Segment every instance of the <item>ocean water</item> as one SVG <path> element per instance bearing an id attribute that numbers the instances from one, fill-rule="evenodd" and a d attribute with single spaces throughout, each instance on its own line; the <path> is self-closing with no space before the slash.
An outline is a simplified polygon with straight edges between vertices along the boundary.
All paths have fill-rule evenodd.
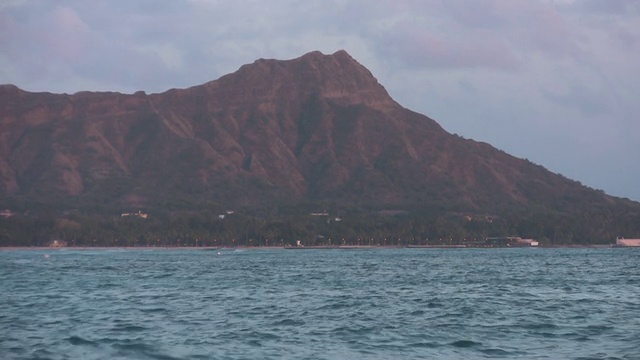
<path id="1" fill-rule="evenodd" d="M 0 251 L 0 359 L 585 359 L 640 359 L 640 249 L 520 249 L 509 249 L 231 250 L 26 250 Z"/>

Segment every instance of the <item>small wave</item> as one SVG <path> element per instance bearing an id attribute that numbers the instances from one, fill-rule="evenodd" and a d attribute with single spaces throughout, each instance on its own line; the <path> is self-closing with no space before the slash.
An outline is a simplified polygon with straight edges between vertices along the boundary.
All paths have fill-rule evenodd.
<path id="1" fill-rule="evenodd" d="M 427 303 L 426 307 L 429 308 L 439 308 L 443 307 L 443 304 L 439 302 L 432 302 L 434 301 Z"/>
<path id="2" fill-rule="evenodd" d="M 151 313 L 166 312 L 167 310 L 166 308 L 160 307 L 153 307 L 151 308 L 142 308 L 141 311 L 145 313 Z"/>
<path id="3" fill-rule="evenodd" d="M 409 344 L 409 347 L 412 348 L 430 348 L 428 349 L 440 347 L 441 345 L 437 343 L 429 342 L 415 342 L 417 343 L 413 343 Z"/>
<path id="4" fill-rule="evenodd" d="M 499 348 L 491 348 L 489 349 L 485 349 L 479 350 L 483 353 L 492 356 L 492 357 L 497 356 L 507 356 L 514 355 L 510 352 Z"/>
<path id="5" fill-rule="evenodd" d="M 114 288 L 118 288 L 121 286 L 118 284 L 109 282 L 107 283 L 102 283 L 95 287 L 97 291 L 98 290 L 101 290 Z"/>
<path id="6" fill-rule="evenodd" d="M 450 343 L 449 345 L 460 348 L 468 348 L 480 346 L 482 345 L 481 343 L 469 340 L 460 340 Z"/>
<path id="7" fill-rule="evenodd" d="M 157 279 L 168 278 L 172 276 L 174 274 L 172 273 L 160 273 L 162 274 L 158 274 L 151 276 L 152 278 Z"/>
<path id="8" fill-rule="evenodd" d="M 351 304 L 344 302 L 336 302 L 338 303 L 333 303 L 321 306 L 319 309 L 320 310 L 334 310 L 348 308 L 352 307 L 352 304 Z"/>
<path id="9" fill-rule="evenodd" d="M 84 345 L 95 346 L 99 345 L 95 342 L 87 339 L 85 339 L 79 336 L 72 336 L 68 338 L 67 337 L 67 341 L 73 345 L 77 346 Z"/>
<path id="10" fill-rule="evenodd" d="M 334 329 L 332 332 L 336 334 L 345 334 L 358 335 L 367 334 L 373 332 L 374 328 L 372 327 L 359 327 L 355 328 L 347 327 L 342 327 L 342 326 Z"/>
<path id="11" fill-rule="evenodd" d="M 590 325 L 586 327 L 585 332 L 590 335 L 601 335 L 602 333 L 610 331 L 616 329 L 612 326 L 606 325 Z"/>
<path id="12" fill-rule="evenodd" d="M 243 335 L 243 336 L 252 340 L 259 341 L 277 341 L 281 339 L 281 337 L 280 336 L 276 334 L 271 332 L 255 331 L 250 331 Z"/>
<path id="13" fill-rule="evenodd" d="M 141 342 L 129 342 L 125 343 L 118 343 L 112 344 L 113 347 L 117 349 L 130 351 L 133 352 L 146 353 L 151 352 L 155 349 L 152 346 Z"/>
<path id="14" fill-rule="evenodd" d="M 553 338 L 557 337 L 557 335 L 549 332 L 540 332 L 535 334 L 543 337 L 546 338 Z"/>
<path id="15" fill-rule="evenodd" d="M 523 326 L 523 328 L 527 329 L 538 330 L 552 329 L 556 329 L 559 327 L 558 326 L 552 323 L 534 323 L 532 324 L 528 324 Z"/>
<path id="16" fill-rule="evenodd" d="M 109 265 L 104 265 L 106 266 L 99 267 L 95 267 L 94 270 L 103 271 L 120 271 L 121 269 L 117 267 Z M 74 267 L 70 267 L 71 269 L 75 269 L 78 267 L 72 266 Z"/>
<path id="17" fill-rule="evenodd" d="M 118 343 L 112 344 L 112 347 L 117 350 L 116 357 L 131 358 L 153 359 L 166 360 L 176 360 L 181 359 L 170 355 L 160 351 L 157 346 L 153 346 L 145 343 L 139 342 L 129 342 L 127 343 Z"/>
<path id="18" fill-rule="evenodd" d="M 124 324 L 122 325 L 118 325 L 114 327 L 111 331 L 116 332 L 140 332 L 148 330 L 148 328 L 141 326 L 128 324 Z"/>
<path id="19" fill-rule="evenodd" d="M 306 323 L 305 322 L 301 320 L 288 319 L 284 319 L 271 324 L 274 326 L 302 326 Z"/>
<path id="20" fill-rule="evenodd" d="M 247 341 L 247 344 L 254 347 L 262 347 L 262 342 L 256 339 L 251 339 Z"/>
<path id="21" fill-rule="evenodd" d="M 17 259 L 12 262 L 15 264 L 22 265 L 29 264 L 33 263 L 33 261 L 29 259 Z"/>

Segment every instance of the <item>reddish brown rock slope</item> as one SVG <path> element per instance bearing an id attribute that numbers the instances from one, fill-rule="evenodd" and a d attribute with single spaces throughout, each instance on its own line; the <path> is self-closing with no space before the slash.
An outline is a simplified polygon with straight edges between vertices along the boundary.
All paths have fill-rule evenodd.
<path id="1" fill-rule="evenodd" d="M 485 211 L 521 206 L 537 206 L 555 209 L 570 209 L 575 203 L 612 204 L 621 201 L 550 172 L 525 160 L 515 158 L 486 144 L 464 139 L 446 132 L 433 120 L 404 108 L 395 102 L 369 71 L 343 50 L 330 55 L 313 52 L 293 60 L 259 60 L 217 80 L 187 89 L 175 89 L 159 94 L 79 93 L 72 95 L 26 92 L 10 85 L 0 86 L 0 198 L 8 202 L 19 199 L 47 202 L 72 200 L 79 204 L 110 202 L 139 206 L 181 201 L 185 204 L 210 201 L 230 206 L 296 201 L 333 201 L 372 205 L 376 207 L 403 206 Z"/>

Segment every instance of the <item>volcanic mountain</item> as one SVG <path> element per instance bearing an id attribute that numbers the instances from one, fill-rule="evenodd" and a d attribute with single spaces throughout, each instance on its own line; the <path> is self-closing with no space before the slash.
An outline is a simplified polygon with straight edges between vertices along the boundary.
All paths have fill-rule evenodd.
<path id="1" fill-rule="evenodd" d="M 87 207 L 109 204 L 119 208 L 177 206 L 197 208 L 212 203 L 226 208 L 262 206 L 266 204 L 338 203 L 377 209 L 427 209 L 431 211 L 493 213 L 532 207 L 552 211 L 573 212 L 582 207 L 620 209 L 637 212 L 640 204 L 604 194 L 549 171 L 538 165 L 509 155 L 487 144 L 450 134 L 429 117 L 408 110 L 395 102 L 369 71 L 343 50 L 328 56 L 316 51 L 288 61 L 260 59 L 214 81 L 185 89 L 173 89 L 156 95 L 139 92 L 132 95 L 108 92 L 82 92 L 71 95 L 27 92 L 11 85 L 0 86 L 0 201 L 8 206 L 42 205 L 47 206 Z"/>

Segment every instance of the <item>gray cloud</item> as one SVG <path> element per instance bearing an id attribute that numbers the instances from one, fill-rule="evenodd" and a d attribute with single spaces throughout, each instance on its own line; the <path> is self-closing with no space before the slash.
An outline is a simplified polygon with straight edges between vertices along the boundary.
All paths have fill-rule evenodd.
<path id="1" fill-rule="evenodd" d="M 640 4 L 635 0 L 610 0 L 606 1 L 596 0 L 583 0 L 570 3 L 576 10 L 580 10 L 597 14 L 606 14 L 621 15 L 625 16 L 629 14 L 633 14 L 637 16 L 640 12 Z"/>

